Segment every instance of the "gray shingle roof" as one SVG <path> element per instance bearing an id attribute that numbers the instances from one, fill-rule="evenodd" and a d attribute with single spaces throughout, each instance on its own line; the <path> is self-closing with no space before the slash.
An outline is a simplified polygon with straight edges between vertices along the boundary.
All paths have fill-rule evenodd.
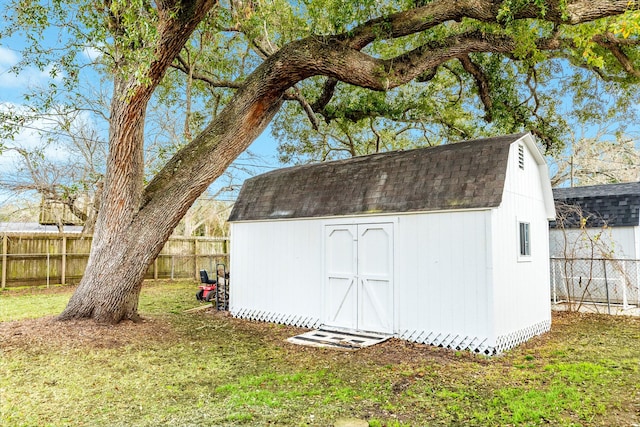
<path id="1" fill-rule="evenodd" d="M 563 204 L 580 206 L 584 217 L 587 217 L 587 227 L 602 227 L 605 223 L 609 226 L 640 226 L 640 182 L 633 183 L 610 184 L 578 187 L 553 189 L 554 198 L 556 205 L 556 209 L 560 212 Z M 575 215 L 569 217 L 565 223 L 565 227 L 574 228 L 579 226 L 579 218 Z"/>
<path id="2" fill-rule="evenodd" d="M 411 150 L 383 153 L 330 162 L 286 168 L 259 175 L 245 182 L 228 220 L 233 221 L 332 216 L 493 207 L 499 206 L 502 198 L 510 144 L 527 134 L 510 135 Z"/>

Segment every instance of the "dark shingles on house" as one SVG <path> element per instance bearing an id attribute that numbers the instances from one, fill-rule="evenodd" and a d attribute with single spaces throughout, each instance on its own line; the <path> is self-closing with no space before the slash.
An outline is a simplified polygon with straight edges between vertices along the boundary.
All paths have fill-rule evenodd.
<path id="1" fill-rule="evenodd" d="M 554 199 L 558 212 L 562 212 L 564 205 L 570 205 L 579 206 L 588 227 L 617 226 L 640 226 L 640 181 L 632 183 L 609 184 L 579 187 L 553 189 Z M 565 227 L 572 228 L 579 227 L 580 219 L 575 215 L 569 215 L 565 223 Z M 550 227 L 558 226 L 553 222 Z"/>
<path id="2" fill-rule="evenodd" d="M 257 176 L 246 181 L 230 215 L 230 221 L 353 215 L 496 207 L 501 204 L 510 145 L 526 134 L 522 133 L 411 150 L 382 153 L 329 162 L 285 168 Z"/>

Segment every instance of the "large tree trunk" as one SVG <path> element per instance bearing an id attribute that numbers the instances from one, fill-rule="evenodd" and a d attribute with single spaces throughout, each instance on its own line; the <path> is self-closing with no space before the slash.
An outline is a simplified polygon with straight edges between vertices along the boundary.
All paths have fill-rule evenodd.
<path id="1" fill-rule="evenodd" d="M 140 247 L 135 244 L 149 241 L 143 230 L 139 230 L 140 235 L 138 239 L 128 229 L 139 208 L 143 187 L 141 178 L 144 174 L 143 153 L 143 141 L 145 108 L 134 108 L 134 104 L 146 104 L 149 95 L 142 91 L 135 100 L 125 101 L 123 96 L 131 85 L 126 78 L 116 79 L 111 109 L 110 146 L 103 197 L 95 228 L 90 255 L 83 279 L 59 319 L 92 317 L 101 322 L 114 323 L 126 318 L 137 320 L 137 304 L 141 282 L 139 269 L 144 268 L 127 250 Z M 142 256 L 147 251 L 139 251 Z"/>
<path id="2" fill-rule="evenodd" d="M 138 320 L 137 304 L 145 273 L 187 210 L 215 179 L 223 173 L 231 162 L 249 146 L 266 127 L 281 106 L 283 91 L 265 91 L 261 89 L 260 78 L 256 77 L 238 92 L 228 107 L 197 137 L 175 157 L 143 191 L 135 188 L 136 183 L 126 179 L 107 181 L 88 265 L 79 286 L 59 319 L 92 318 L 99 322 L 116 323 L 125 319 Z M 141 153 L 125 153 L 120 157 L 120 145 L 115 141 L 108 165 L 118 165 L 119 176 L 126 177 L 136 174 L 135 169 L 143 166 L 137 162 Z M 120 138 L 123 147 L 131 147 L 126 138 Z"/>
<path id="3" fill-rule="evenodd" d="M 141 62 L 137 67 L 146 74 L 143 79 L 131 74 L 131 65 L 124 56 L 117 67 L 130 72 L 116 72 L 111 108 L 109 138 L 109 154 L 100 209 L 96 223 L 90 256 L 82 281 L 59 319 L 92 318 L 100 322 L 115 323 L 127 318 L 137 320 L 138 299 L 145 272 L 168 238 L 178 221 L 194 200 L 175 203 L 165 200 L 164 204 L 150 203 L 144 207 L 144 166 L 143 157 L 145 112 L 150 98 L 169 67 L 198 25 L 215 4 L 215 0 L 168 0 L 157 3 L 158 23 L 158 34 L 153 46 L 155 60 L 148 64 Z M 122 23 L 117 15 L 110 15 L 115 40 L 126 31 L 118 26 Z"/>

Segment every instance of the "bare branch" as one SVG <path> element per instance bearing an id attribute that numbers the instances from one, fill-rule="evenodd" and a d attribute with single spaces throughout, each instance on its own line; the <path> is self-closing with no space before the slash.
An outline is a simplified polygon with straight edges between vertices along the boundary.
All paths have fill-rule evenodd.
<path id="1" fill-rule="evenodd" d="M 338 80 L 334 78 L 328 78 L 325 82 L 322 93 L 318 99 L 312 105 L 312 109 L 316 112 L 322 112 L 331 100 L 335 92 Z"/>
<path id="2" fill-rule="evenodd" d="M 380 134 L 375 128 L 375 123 L 373 118 L 370 118 L 369 122 L 370 126 L 370 128 L 376 137 L 375 146 L 375 153 L 378 153 L 380 150 L 381 135 Z"/>
<path id="3" fill-rule="evenodd" d="M 212 87 L 219 88 L 226 88 L 237 89 L 242 87 L 242 83 L 237 81 L 221 80 L 217 80 L 203 74 L 201 74 L 193 70 L 191 77 L 195 80 L 201 81 Z M 189 75 L 189 70 L 190 68 L 183 58 L 179 54 L 176 58 L 179 64 L 173 63 L 170 67 L 178 70 L 187 75 Z"/>
<path id="4" fill-rule="evenodd" d="M 288 100 L 295 100 L 300 104 L 307 115 L 313 128 L 316 132 L 319 128 L 319 123 L 312 106 L 309 104 L 301 92 L 295 86 L 285 92 L 284 98 Z"/>
<path id="5" fill-rule="evenodd" d="M 475 81 L 480 97 L 485 109 L 485 115 L 484 119 L 488 122 L 492 122 L 492 112 L 493 102 L 490 95 L 490 88 L 488 79 L 484 73 L 478 65 L 474 63 L 468 55 L 464 55 L 458 58 L 466 72 L 472 75 Z"/>

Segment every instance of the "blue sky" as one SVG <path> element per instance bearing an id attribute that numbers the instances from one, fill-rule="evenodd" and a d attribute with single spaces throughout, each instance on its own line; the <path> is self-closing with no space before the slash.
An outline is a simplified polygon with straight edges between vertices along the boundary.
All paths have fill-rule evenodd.
<path id="1" fill-rule="evenodd" d="M 0 39 L 0 108 L 14 107 L 19 108 L 24 105 L 23 95 L 28 88 L 46 87 L 51 80 L 48 70 L 40 70 L 34 67 L 28 67 L 16 75 L 9 70 L 21 60 L 20 50 L 25 46 L 22 39 L 15 37 L 7 39 Z M 277 159 L 277 143 L 271 136 L 270 130 L 266 129 L 248 149 L 256 156 L 241 155 L 235 163 L 244 168 L 250 166 L 254 173 L 265 172 L 282 166 Z M 6 143 L 28 148 L 40 145 L 40 137 L 38 128 L 48 133 L 52 126 L 43 121 L 39 121 L 16 135 L 14 141 Z M 15 152 L 6 151 L 0 154 L 0 173 L 13 173 L 18 166 Z M 44 152 L 49 159 L 66 155 L 54 146 L 49 146 Z M 241 171 L 234 171 L 233 185 L 241 184 L 249 175 Z M 216 191 L 217 187 L 229 185 L 229 180 L 223 176 L 218 183 L 212 184 L 212 191 Z M 84 51 L 84 59 L 88 62 L 95 58 L 96 53 L 91 51 Z M 0 192 L 0 205 L 11 198 L 10 194 Z M 98 80 L 97 76 L 85 76 L 85 80 Z M 220 198 L 228 198 L 233 196 L 221 194 Z M 106 141 L 106 128 L 103 135 Z"/>

